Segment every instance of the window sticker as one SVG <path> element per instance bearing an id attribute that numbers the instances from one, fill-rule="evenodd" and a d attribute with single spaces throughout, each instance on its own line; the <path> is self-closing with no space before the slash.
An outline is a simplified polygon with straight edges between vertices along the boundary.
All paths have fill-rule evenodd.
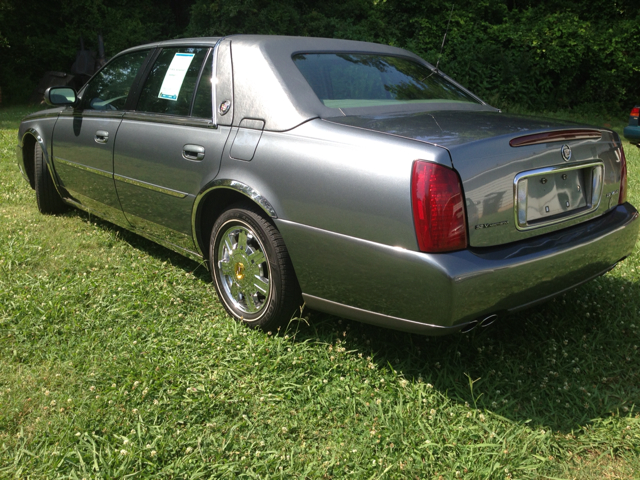
<path id="1" fill-rule="evenodd" d="M 185 53 L 176 53 L 168 69 L 159 92 L 158 97 L 159 98 L 176 101 L 186 74 L 195 54 Z"/>

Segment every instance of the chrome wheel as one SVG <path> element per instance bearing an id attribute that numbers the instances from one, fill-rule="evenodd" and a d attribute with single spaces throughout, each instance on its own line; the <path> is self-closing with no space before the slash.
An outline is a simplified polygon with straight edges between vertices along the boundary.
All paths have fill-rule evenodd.
<path id="1" fill-rule="evenodd" d="M 271 292 L 271 272 L 264 246 L 258 237 L 249 226 L 237 220 L 233 220 L 222 226 L 216 259 L 223 293 L 227 301 L 231 302 L 234 308 L 238 311 L 252 316 L 262 311 L 269 303 Z"/>
<path id="2" fill-rule="evenodd" d="M 209 262 L 212 278 L 220 301 L 231 317 L 252 327 L 275 332 L 289 321 L 302 303 L 301 294 L 289 256 L 282 237 L 272 221 L 264 216 L 257 206 L 240 204 L 221 213 L 214 223 L 211 232 L 209 248 Z"/>

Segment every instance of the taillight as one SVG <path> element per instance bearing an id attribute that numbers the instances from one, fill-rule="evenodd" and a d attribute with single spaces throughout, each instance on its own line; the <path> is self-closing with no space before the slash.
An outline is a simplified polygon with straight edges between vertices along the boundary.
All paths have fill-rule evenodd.
<path id="1" fill-rule="evenodd" d="M 627 190 L 627 170 L 626 159 L 622 145 L 620 145 L 620 153 L 621 173 L 620 190 L 619 197 L 619 204 L 622 204 L 626 202 Z"/>
<path id="2" fill-rule="evenodd" d="M 423 161 L 415 161 L 413 165 L 412 178 L 412 205 L 415 228 L 419 247 L 421 251 L 430 253 L 450 251 L 463 249 L 467 247 L 467 235 L 464 202 L 460 180 L 457 174 L 454 170 L 435 163 Z"/>
<path id="3" fill-rule="evenodd" d="M 638 119 L 640 115 L 640 107 L 634 107 L 631 112 L 630 115 L 630 116 L 635 118 Z"/>

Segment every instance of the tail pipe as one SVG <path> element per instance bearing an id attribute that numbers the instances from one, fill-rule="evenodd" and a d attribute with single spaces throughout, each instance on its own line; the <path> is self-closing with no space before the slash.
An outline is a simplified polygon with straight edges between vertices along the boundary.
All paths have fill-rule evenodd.
<path id="1" fill-rule="evenodd" d="M 483 328 L 492 325 L 498 318 L 497 314 L 492 314 L 482 319 L 475 320 L 466 325 L 461 329 L 461 333 L 467 333 L 479 327 Z"/>

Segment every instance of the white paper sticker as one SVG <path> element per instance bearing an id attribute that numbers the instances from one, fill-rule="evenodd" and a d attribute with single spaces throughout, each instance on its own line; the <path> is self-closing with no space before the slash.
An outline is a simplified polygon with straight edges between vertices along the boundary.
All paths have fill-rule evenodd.
<path id="1" fill-rule="evenodd" d="M 158 97 L 159 98 L 176 101 L 186 74 L 195 54 L 183 53 L 176 53 L 171 63 L 163 81 Z"/>

